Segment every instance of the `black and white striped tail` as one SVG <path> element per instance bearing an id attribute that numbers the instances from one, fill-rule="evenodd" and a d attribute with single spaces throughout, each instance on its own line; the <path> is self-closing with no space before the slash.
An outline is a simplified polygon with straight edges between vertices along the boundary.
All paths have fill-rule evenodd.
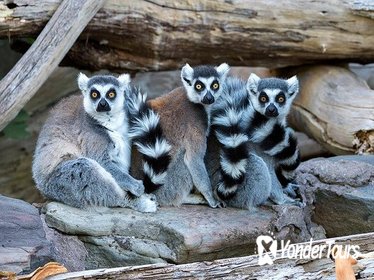
<path id="1" fill-rule="evenodd" d="M 288 137 L 288 145 L 282 150 L 273 156 L 279 161 L 276 170 L 277 176 L 282 185 L 285 187 L 291 182 L 295 179 L 295 171 L 300 164 L 300 154 L 297 143 L 297 139 L 293 132 L 289 128 L 287 131 L 289 136 Z"/>
<path id="2" fill-rule="evenodd" d="M 216 109 L 212 111 L 212 127 L 222 147 L 220 153 L 220 169 L 221 177 L 216 190 L 218 196 L 223 200 L 232 198 L 236 194 L 237 188 L 244 182 L 248 160 L 248 148 L 247 146 L 248 138 L 243 127 L 242 128 L 244 115 L 248 109 L 249 103 L 248 99 L 244 93 L 242 96 L 240 94 L 223 96 L 224 100 L 223 104 L 217 105 Z M 233 91 L 238 85 L 240 89 L 240 82 L 233 80 L 232 89 Z M 230 81 L 227 82 L 230 86 Z"/>
<path id="3" fill-rule="evenodd" d="M 292 129 L 284 126 L 285 125 L 272 121 L 271 119 L 265 120 L 263 116 L 258 116 L 254 115 L 252 127 L 256 127 L 256 122 L 261 123 L 258 130 L 253 130 L 250 135 L 250 141 L 258 144 L 263 151 L 274 159 L 275 163 L 277 176 L 282 185 L 285 187 L 294 179 L 294 172 L 300 163 L 300 156 L 297 143 L 297 140 Z"/>
<path id="4" fill-rule="evenodd" d="M 144 177 L 143 181 L 146 193 L 150 193 L 161 187 L 164 183 L 167 172 L 171 159 L 170 153 L 171 147 L 164 137 L 160 123 L 158 114 L 149 107 L 146 102 L 146 94 L 142 94 L 139 90 L 134 90 L 129 99 L 128 102 L 130 114 L 130 137 L 143 157 L 143 167 Z"/>

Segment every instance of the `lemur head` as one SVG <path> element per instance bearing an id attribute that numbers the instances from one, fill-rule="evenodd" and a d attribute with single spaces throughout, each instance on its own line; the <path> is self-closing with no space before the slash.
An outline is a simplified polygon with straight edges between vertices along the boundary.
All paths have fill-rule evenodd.
<path id="1" fill-rule="evenodd" d="M 99 75 L 89 78 L 81 72 L 78 77 L 78 85 L 84 97 L 84 101 L 83 102 L 86 112 L 92 116 L 96 116 L 99 114 L 110 114 L 112 115 L 123 111 L 125 99 L 125 90 L 129 87 L 130 77 L 128 74 L 122 74 L 117 78 L 110 75 Z"/>
<path id="2" fill-rule="evenodd" d="M 291 107 L 292 102 L 298 93 L 299 87 L 298 78 L 294 76 L 287 80 L 276 78 L 266 78 L 260 79 L 256 74 L 251 74 L 247 82 L 246 87 L 252 104 L 254 109 L 259 113 L 267 117 L 285 117 L 288 113 Z"/>
<path id="3" fill-rule="evenodd" d="M 226 63 L 222 63 L 222 64 L 216 67 L 204 65 L 192 68 L 188 63 L 182 68 L 181 73 L 181 77 L 182 81 L 187 93 L 189 100 L 194 103 L 201 103 L 205 105 L 209 105 L 215 102 L 215 98 L 218 98 L 222 91 L 222 86 L 225 80 L 230 68 Z"/>

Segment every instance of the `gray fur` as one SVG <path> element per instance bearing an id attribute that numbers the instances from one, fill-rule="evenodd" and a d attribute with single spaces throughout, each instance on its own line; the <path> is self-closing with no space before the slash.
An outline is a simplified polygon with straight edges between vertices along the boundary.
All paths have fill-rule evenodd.
<path id="1" fill-rule="evenodd" d="M 246 209 L 253 211 L 259 206 L 263 204 L 267 201 L 270 196 L 273 176 L 270 172 L 266 164 L 262 158 L 252 153 L 248 157 L 248 170 L 246 174 L 245 181 L 243 185 L 239 187 L 234 197 L 227 201 L 228 206 L 239 208 Z"/>
<path id="2" fill-rule="evenodd" d="M 194 68 L 194 71 L 193 78 L 196 79 L 199 77 L 205 77 L 203 78 L 214 77 L 219 77 L 217 70 L 212 66 L 202 65 Z"/>
<path id="3" fill-rule="evenodd" d="M 129 207 L 138 211 L 151 212 L 156 211 L 156 203 L 153 195 L 143 195 L 144 187 L 141 181 L 135 179 L 128 174 L 129 159 L 127 157 L 130 147 L 127 142 L 127 135 L 122 135 L 123 129 L 123 123 L 128 122 L 124 108 L 123 88 L 127 88 L 127 82 L 123 82 L 124 74 L 118 78 L 119 87 L 113 84 L 119 96 L 118 101 L 123 103 L 119 106 L 115 101 L 110 112 L 96 112 L 92 102 L 82 102 L 89 97 L 89 79 L 82 73 L 79 79 L 79 85 L 83 92 L 83 96 L 73 96 L 66 98 L 59 102 L 51 112 L 40 133 L 35 151 L 32 169 L 37 188 L 49 199 L 59 201 L 75 207 L 100 206 L 115 207 Z M 85 109 L 90 106 L 89 113 Z M 97 85 L 92 83 L 91 87 Z"/>
<path id="4" fill-rule="evenodd" d="M 261 91 L 265 89 L 279 89 L 283 91 L 283 92 L 287 92 L 288 91 L 288 87 L 284 80 L 277 78 L 269 78 L 265 79 L 261 79 L 258 84 L 258 91 Z"/>
<path id="5" fill-rule="evenodd" d="M 110 75 L 98 75 L 91 78 L 88 83 L 87 86 L 89 88 L 96 84 L 102 85 L 111 84 L 115 86 L 115 87 L 119 87 L 119 83 L 117 79 L 114 77 Z"/>
<path id="6" fill-rule="evenodd" d="M 278 205 L 288 204 L 300 206 L 302 203 L 290 197 L 284 192 L 283 188 L 276 175 L 275 170 L 276 165 L 273 158 L 262 151 L 257 145 L 253 143 L 248 143 L 249 146 L 252 153 L 260 157 L 266 165 L 271 179 L 271 190 L 268 197 L 272 202 Z M 249 170 L 251 170 L 252 166 L 249 166 Z M 260 189 L 259 187 L 259 191 L 261 191 Z M 265 192 L 267 193 L 267 189 Z"/>
<path id="7" fill-rule="evenodd" d="M 193 189 L 193 182 L 192 177 L 184 162 L 184 154 L 181 150 L 173 156 L 172 161 L 168 169 L 168 175 L 166 176 L 164 185 L 159 189 L 154 192 L 158 202 L 162 206 L 166 206 L 170 205 L 175 206 L 179 206 L 185 202 L 185 199 Z"/>

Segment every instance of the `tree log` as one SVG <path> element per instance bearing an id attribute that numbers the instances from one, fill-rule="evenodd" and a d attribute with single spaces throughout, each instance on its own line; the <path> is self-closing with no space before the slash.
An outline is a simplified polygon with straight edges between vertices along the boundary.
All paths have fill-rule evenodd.
<path id="1" fill-rule="evenodd" d="M 335 279 L 335 274 L 333 261 L 326 256 L 327 250 L 325 250 L 321 259 L 309 259 L 303 260 L 281 257 L 279 250 L 276 259 L 273 265 L 258 266 L 258 256 L 254 255 L 246 257 L 217 260 L 210 262 L 201 262 L 181 265 L 163 264 L 158 264 L 138 266 L 107 269 L 101 269 L 88 271 L 68 273 L 49 277 L 48 280 L 73 279 L 135 279 L 237 279 Z M 343 245 L 343 249 L 347 244 L 354 245 L 358 245 L 360 253 L 374 251 L 372 242 L 374 237 L 374 233 L 348 236 L 335 239 L 329 239 L 316 241 L 311 244 L 315 245 L 328 244 L 330 242 Z M 365 278 L 374 277 L 374 271 L 369 268 L 374 266 L 374 259 L 368 255 L 369 259 L 364 259 L 358 262 L 364 267 L 359 268 L 361 276 Z"/>
<path id="2" fill-rule="evenodd" d="M 354 5 L 354 0 L 346 1 L 311 1 L 307 0 L 295 1 L 284 0 L 256 1 L 245 0 L 241 1 L 207 1 L 195 0 L 185 1 L 159 0 L 119 1 L 109 0 L 90 23 L 68 55 L 68 61 L 82 68 L 94 69 L 107 69 L 117 71 L 161 70 L 178 68 L 187 61 L 193 64 L 226 62 L 232 65 L 262 66 L 271 68 L 319 62 L 352 61 L 366 63 L 374 60 L 374 22 L 370 17 L 373 13 L 369 0 L 361 0 L 362 5 Z M 28 37 L 37 35 L 58 5 L 57 0 L 11 0 L 6 3 L 0 1 L 0 38 Z"/>
<path id="3" fill-rule="evenodd" d="M 295 70 L 299 78 L 301 91 L 295 100 L 289 118 L 290 124 L 298 130 L 302 131 L 319 142 L 323 146 L 333 154 L 374 153 L 374 91 L 369 88 L 367 83 L 345 68 L 329 66 L 316 66 Z"/>
<path id="4" fill-rule="evenodd" d="M 58 65 L 80 34 L 87 24 L 104 3 L 106 1 L 84 0 L 80 1 L 68 0 L 64 0 L 58 7 L 53 16 L 26 54 L 22 57 L 14 67 L 0 82 L 0 131 L 13 119 L 36 92 Z M 11 14 L 16 15 L 8 12 L 14 7 L 15 3 L 2 1 L 0 4 L 0 22 L 7 21 L 7 17 Z M 21 18 L 16 20 L 22 22 Z"/>

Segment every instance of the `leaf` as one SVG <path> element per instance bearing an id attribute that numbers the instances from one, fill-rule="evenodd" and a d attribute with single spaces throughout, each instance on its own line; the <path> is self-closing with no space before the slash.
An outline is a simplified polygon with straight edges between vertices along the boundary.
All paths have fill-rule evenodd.
<path id="1" fill-rule="evenodd" d="M 9 138 L 23 140 L 21 139 L 26 139 L 30 137 L 30 133 L 26 130 L 27 128 L 27 122 L 29 118 L 29 116 L 26 111 L 22 110 L 20 112 L 14 120 L 10 123 L 7 126 L 3 131 L 4 135 Z"/>
<path id="2" fill-rule="evenodd" d="M 35 271 L 27 275 L 19 276 L 18 275 L 17 280 L 42 280 L 49 276 L 68 272 L 66 268 L 62 265 L 56 262 L 50 262 L 41 267 L 37 268 Z"/>

